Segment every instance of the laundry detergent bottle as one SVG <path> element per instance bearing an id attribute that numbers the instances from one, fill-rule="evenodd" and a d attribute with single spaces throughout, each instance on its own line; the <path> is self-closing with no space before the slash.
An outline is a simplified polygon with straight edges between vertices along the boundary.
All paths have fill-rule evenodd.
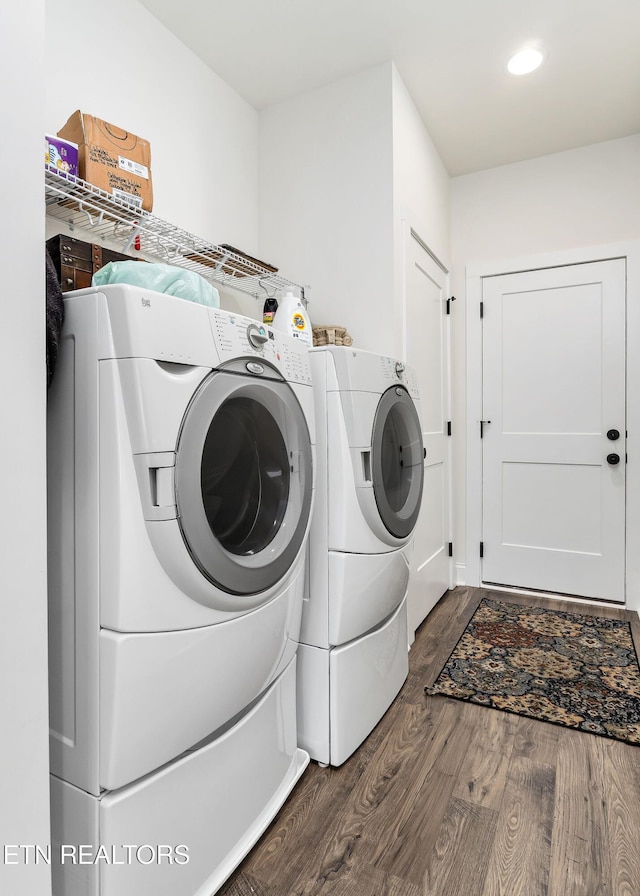
<path id="1" fill-rule="evenodd" d="M 274 317 L 272 326 L 276 329 L 299 340 L 310 347 L 312 346 L 312 328 L 308 313 L 298 296 L 293 291 L 288 290 L 278 303 L 278 307 Z"/>

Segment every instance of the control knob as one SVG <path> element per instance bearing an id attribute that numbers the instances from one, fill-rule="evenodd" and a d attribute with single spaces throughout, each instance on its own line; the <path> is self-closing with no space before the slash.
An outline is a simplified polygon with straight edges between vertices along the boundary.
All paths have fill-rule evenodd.
<path id="1" fill-rule="evenodd" d="M 268 341 L 268 336 L 264 327 L 252 323 L 247 328 L 247 335 L 250 345 L 254 348 L 258 350 L 262 349 L 263 345 Z"/>

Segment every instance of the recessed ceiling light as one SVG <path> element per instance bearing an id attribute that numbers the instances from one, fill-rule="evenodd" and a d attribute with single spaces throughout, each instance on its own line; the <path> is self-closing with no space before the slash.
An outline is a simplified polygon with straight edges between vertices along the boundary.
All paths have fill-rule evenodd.
<path id="1" fill-rule="evenodd" d="M 524 48 L 510 58 L 507 64 L 507 70 L 514 75 L 522 75 L 527 74 L 537 69 L 543 63 L 543 52 L 534 48 Z"/>

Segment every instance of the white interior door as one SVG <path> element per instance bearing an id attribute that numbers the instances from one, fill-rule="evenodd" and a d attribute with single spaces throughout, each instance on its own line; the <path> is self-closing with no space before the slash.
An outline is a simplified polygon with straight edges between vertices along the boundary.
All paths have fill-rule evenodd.
<path id="1" fill-rule="evenodd" d="M 449 329 L 447 311 L 447 276 L 411 230 L 407 233 L 406 256 L 406 362 L 416 370 L 420 392 L 420 413 L 424 446 L 426 451 L 422 505 L 415 531 L 414 546 L 408 596 L 408 624 L 410 641 L 417 628 L 441 596 L 451 585 L 451 561 L 449 555 L 450 531 L 450 440 L 447 427 L 450 416 L 449 365 Z"/>
<path id="2" fill-rule="evenodd" d="M 483 284 L 483 422 L 483 489 L 483 540 L 482 581 L 623 602 L 625 595 L 625 260 L 616 259 L 485 278 Z"/>

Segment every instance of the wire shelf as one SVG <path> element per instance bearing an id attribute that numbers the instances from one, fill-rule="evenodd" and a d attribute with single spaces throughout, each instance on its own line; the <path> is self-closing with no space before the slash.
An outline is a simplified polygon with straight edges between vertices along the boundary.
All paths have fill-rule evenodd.
<path id="1" fill-rule="evenodd" d="M 178 228 L 133 205 L 52 166 L 45 165 L 45 192 L 46 214 L 103 239 L 117 243 L 124 254 L 129 254 L 139 235 L 142 239 L 142 248 L 139 255 L 149 261 L 154 261 L 186 268 L 223 287 L 234 289 L 261 299 L 292 288 L 298 290 L 304 299 L 304 288 L 278 275 L 277 269 L 242 254 L 225 245 L 216 245 Z"/>

